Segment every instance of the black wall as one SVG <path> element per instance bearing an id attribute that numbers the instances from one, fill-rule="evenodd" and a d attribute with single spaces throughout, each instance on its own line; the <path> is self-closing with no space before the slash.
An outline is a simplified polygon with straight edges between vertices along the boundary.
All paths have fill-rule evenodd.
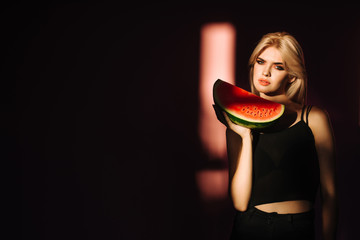
<path id="1" fill-rule="evenodd" d="M 287 31 L 294 35 L 303 47 L 309 76 L 308 103 L 326 108 L 332 120 L 337 146 L 338 179 L 341 210 L 339 228 L 340 239 L 353 239 L 359 236 L 356 215 L 360 214 L 357 207 L 360 197 L 358 193 L 359 152 L 359 59 L 360 21 L 356 4 L 333 7 L 304 5 L 291 5 L 286 8 L 280 6 L 257 4 L 206 5 L 154 4 L 125 6 L 120 4 L 30 4 L 20 3 L 4 6 L 1 11 L 2 55 L 1 73 L 2 137 L 5 184 L 9 194 L 5 194 L 9 204 L 9 222 L 14 228 L 14 233 L 25 239 L 227 239 L 231 228 L 233 209 L 229 199 L 221 201 L 205 201 L 200 198 L 195 180 L 195 172 L 207 166 L 207 159 L 201 149 L 197 133 L 199 46 L 199 30 L 204 23 L 215 21 L 230 21 L 237 27 L 237 85 L 249 89 L 247 78 L 247 61 L 254 47 L 263 34 L 274 31 Z"/>

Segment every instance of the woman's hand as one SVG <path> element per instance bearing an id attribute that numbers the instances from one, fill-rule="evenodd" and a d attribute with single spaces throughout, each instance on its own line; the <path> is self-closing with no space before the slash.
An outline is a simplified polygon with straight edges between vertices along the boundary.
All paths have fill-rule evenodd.
<path id="1" fill-rule="evenodd" d="M 236 133 L 242 138 L 252 137 L 251 129 L 238 125 L 232 122 L 225 112 L 223 112 L 223 114 L 227 123 L 229 129 Z"/>

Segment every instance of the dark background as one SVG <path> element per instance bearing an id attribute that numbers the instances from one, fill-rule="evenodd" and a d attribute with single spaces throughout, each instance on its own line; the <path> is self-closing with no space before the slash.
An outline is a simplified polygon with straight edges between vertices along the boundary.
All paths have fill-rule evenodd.
<path id="1" fill-rule="evenodd" d="M 326 108 L 331 118 L 336 139 L 340 206 L 339 236 L 344 240 L 358 237 L 359 193 L 359 138 L 360 16 L 356 5 L 331 6 L 291 5 L 277 2 L 270 5 L 258 4 L 145 4 L 126 5 L 105 3 L 33 4 L 21 3 L 4 5 L 1 9 L 1 111 L 4 182 L 3 194 L 9 214 L 8 221 L 14 239 L 70 239 L 228 239 L 234 212 L 230 200 L 213 201 L 200 198 L 195 179 L 195 172 L 208 167 L 208 159 L 201 149 L 197 131 L 199 59 L 199 30 L 204 23 L 217 21 L 231 21 L 237 28 L 237 84 L 248 90 L 247 62 L 252 50 L 263 34 L 275 31 L 287 31 L 294 35 L 303 47 L 309 78 L 308 103 Z"/>

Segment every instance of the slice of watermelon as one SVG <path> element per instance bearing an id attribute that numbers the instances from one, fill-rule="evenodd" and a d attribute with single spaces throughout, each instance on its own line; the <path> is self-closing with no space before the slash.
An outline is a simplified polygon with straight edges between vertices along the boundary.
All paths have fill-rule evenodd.
<path id="1" fill-rule="evenodd" d="M 267 100 L 245 90 L 222 80 L 218 79 L 214 84 L 213 89 L 213 96 L 215 104 L 215 110 L 219 108 L 226 113 L 233 122 L 248 128 L 262 128 L 267 127 L 272 124 L 276 120 L 281 117 L 286 107 L 282 104 Z M 224 119 L 221 119 L 221 115 L 217 112 L 217 116 L 220 121 L 224 123 Z"/>

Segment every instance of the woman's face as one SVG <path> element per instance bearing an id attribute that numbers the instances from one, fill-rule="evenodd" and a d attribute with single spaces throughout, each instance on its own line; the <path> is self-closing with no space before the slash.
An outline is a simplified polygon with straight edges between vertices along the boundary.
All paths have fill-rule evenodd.
<path id="1" fill-rule="evenodd" d="M 284 94 L 286 86 L 291 80 L 288 73 L 285 69 L 284 63 L 280 53 L 278 49 L 274 47 L 267 47 L 258 57 L 254 65 L 253 72 L 253 83 L 257 91 L 259 91 L 261 96 L 263 94 L 271 96 Z"/>

